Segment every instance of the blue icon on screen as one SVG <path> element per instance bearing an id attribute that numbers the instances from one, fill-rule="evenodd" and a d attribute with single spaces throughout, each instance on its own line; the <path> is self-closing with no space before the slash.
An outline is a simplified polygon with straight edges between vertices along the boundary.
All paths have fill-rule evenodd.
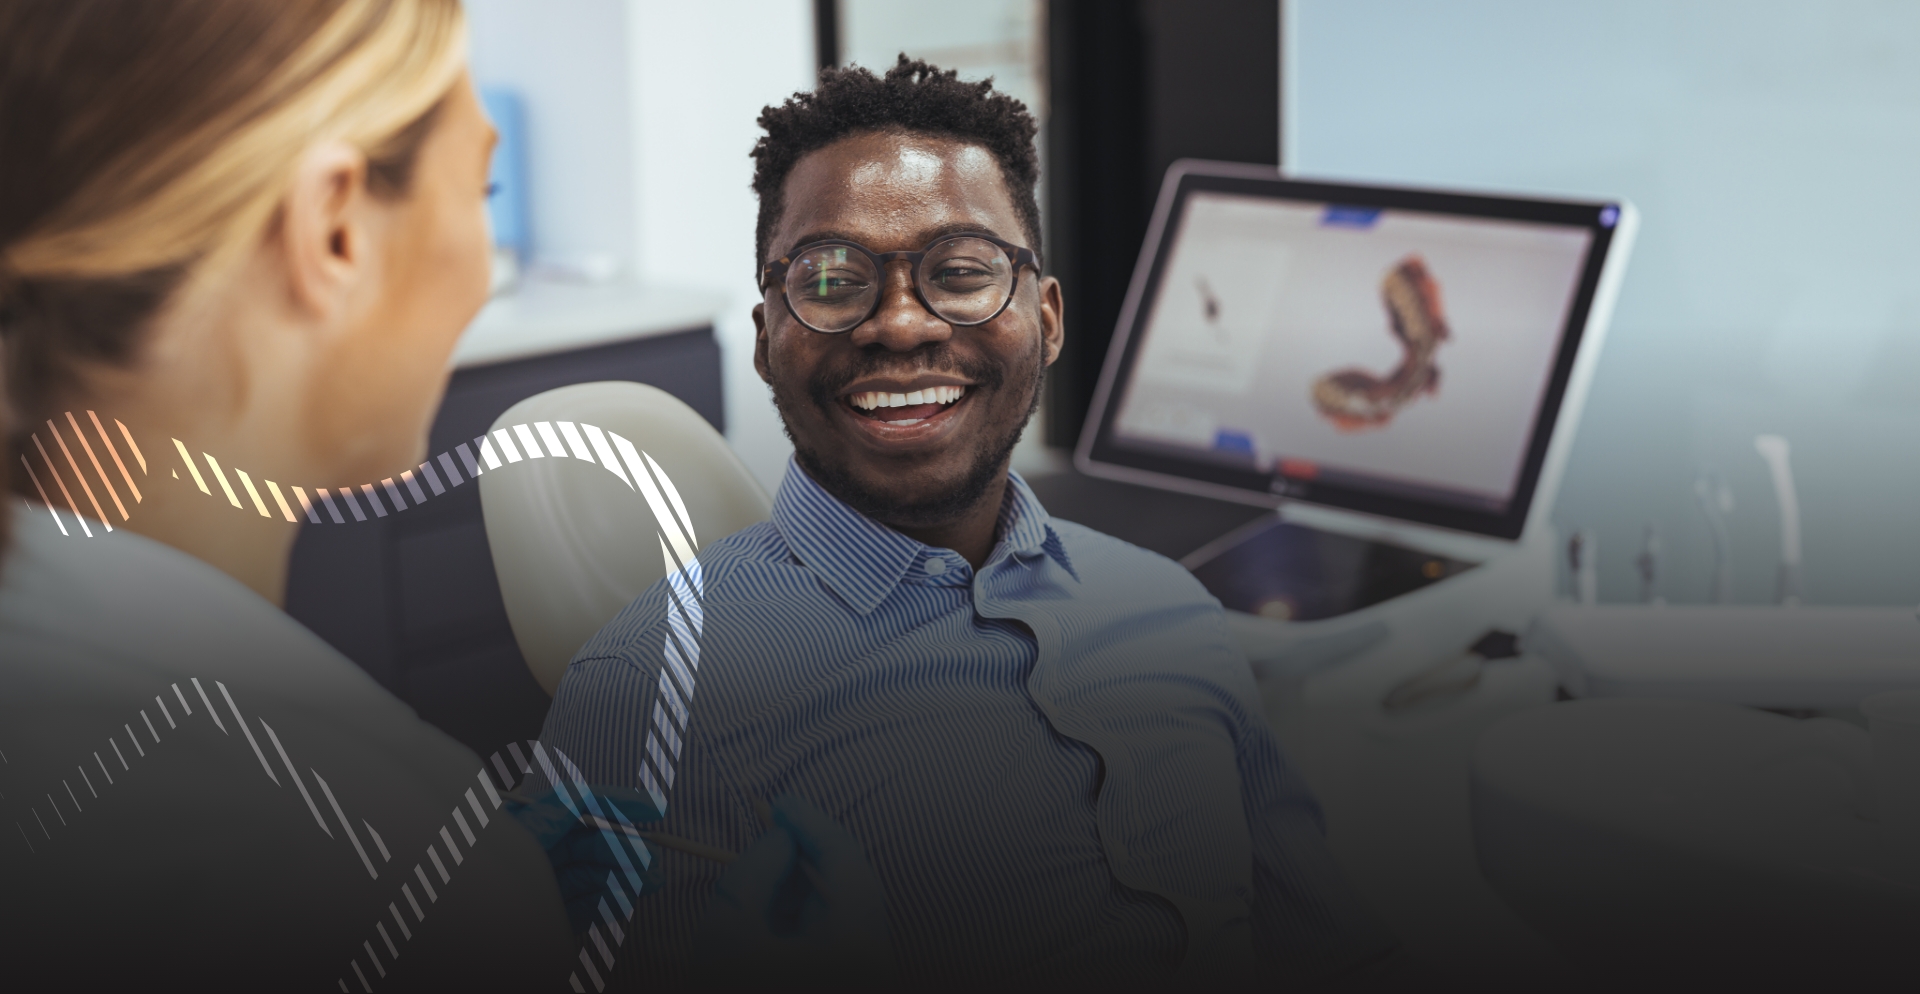
<path id="1" fill-rule="evenodd" d="M 1247 433 L 1231 429 L 1222 428 L 1217 431 L 1212 447 L 1217 452 L 1241 454 L 1251 457 L 1254 453 L 1254 445 L 1252 437 Z"/>
<path id="2" fill-rule="evenodd" d="M 1377 221 L 1381 213 L 1380 208 L 1336 204 L 1327 206 L 1320 223 L 1324 227 L 1345 227 L 1365 230 L 1372 227 Z"/>

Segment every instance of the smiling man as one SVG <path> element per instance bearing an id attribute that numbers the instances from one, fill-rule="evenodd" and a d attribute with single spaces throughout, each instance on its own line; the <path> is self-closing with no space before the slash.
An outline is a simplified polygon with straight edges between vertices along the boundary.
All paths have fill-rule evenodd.
<path id="1" fill-rule="evenodd" d="M 700 553 L 699 591 L 656 585 L 581 650 L 559 687 L 543 738 L 577 760 L 590 780 L 651 791 L 666 812 L 659 831 L 736 851 L 760 836 L 759 801 L 789 793 L 806 797 L 854 836 L 883 884 L 893 953 L 904 986 L 1103 988 L 1307 979 L 1380 959 L 1391 947 L 1352 900 L 1327 852 L 1317 807 L 1264 724 L 1250 674 L 1215 601 L 1176 563 L 1049 515 L 1008 463 L 1066 333 L 1061 285 L 1041 272 L 1035 124 L 1018 101 L 905 58 L 881 79 L 861 69 L 824 72 L 819 87 L 763 114 L 766 135 L 755 149 L 761 301 L 755 357 L 796 448 L 770 521 L 714 542 Z M 656 868 L 664 887 L 640 904 L 624 951 L 648 965 L 614 973 L 658 984 L 683 978 L 688 945 L 721 865 L 668 849 Z"/>

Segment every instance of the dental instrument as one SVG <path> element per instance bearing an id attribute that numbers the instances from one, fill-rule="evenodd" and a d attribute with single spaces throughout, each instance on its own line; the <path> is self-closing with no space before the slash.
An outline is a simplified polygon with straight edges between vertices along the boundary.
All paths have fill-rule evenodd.
<path id="1" fill-rule="evenodd" d="M 1754 438 L 1755 450 L 1767 461 L 1780 510 L 1781 542 L 1782 549 L 1778 577 L 1778 604 L 1789 607 L 1796 606 L 1800 603 L 1801 525 L 1798 501 L 1789 461 L 1789 442 L 1779 435 L 1759 435 Z"/>
<path id="2" fill-rule="evenodd" d="M 1658 578 L 1660 562 L 1662 557 L 1662 548 L 1657 529 L 1649 523 L 1644 529 L 1642 550 L 1635 562 L 1641 581 L 1640 601 L 1644 604 L 1657 606 L 1664 604 L 1664 599 L 1658 594 Z"/>
<path id="3" fill-rule="evenodd" d="M 1732 589 L 1729 534 L 1726 517 L 1734 508 L 1733 492 L 1713 466 L 1707 466 L 1702 468 L 1694 484 L 1694 492 L 1708 521 L 1712 536 L 1714 555 L 1712 603 L 1727 604 L 1732 602 Z"/>

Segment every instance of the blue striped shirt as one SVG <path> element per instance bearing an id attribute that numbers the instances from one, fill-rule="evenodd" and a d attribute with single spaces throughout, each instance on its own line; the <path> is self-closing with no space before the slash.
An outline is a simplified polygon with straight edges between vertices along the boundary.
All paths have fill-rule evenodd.
<path id="1" fill-rule="evenodd" d="M 661 831 L 740 851 L 761 833 L 754 802 L 790 791 L 808 797 L 859 839 L 885 884 L 894 948 L 909 982 L 980 984 L 1007 982 L 1128 983 L 1261 969 L 1263 975 L 1320 973 L 1382 954 L 1388 944 L 1352 899 L 1327 851 L 1319 808 L 1266 727 L 1246 660 L 1227 631 L 1219 604 L 1178 564 L 1095 531 L 1050 518 L 1019 475 L 1010 476 L 993 552 L 977 572 L 954 551 L 930 547 L 859 515 L 790 463 L 770 520 L 712 543 L 693 567 L 643 594 L 581 649 L 559 687 L 542 738 L 578 762 L 589 781 L 643 787 L 665 803 Z M 657 983 L 684 976 L 686 947 L 721 867 L 675 851 L 663 852 L 660 889 L 641 901 L 624 955 L 641 960 L 614 975 Z"/>

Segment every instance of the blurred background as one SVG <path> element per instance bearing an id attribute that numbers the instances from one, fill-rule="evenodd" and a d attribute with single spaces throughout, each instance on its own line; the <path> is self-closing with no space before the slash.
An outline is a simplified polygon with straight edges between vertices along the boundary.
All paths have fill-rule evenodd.
<path id="1" fill-rule="evenodd" d="M 821 65 L 889 66 L 901 51 L 997 83 L 1042 119 L 1047 265 L 1067 283 L 1071 335 L 1041 419 L 1019 456 L 1027 470 L 1059 465 L 1077 435 L 1164 168 L 1182 156 L 1277 164 L 1298 175 L 1636 202 L 1645 221 L 1554 521 L 1598 536 L 1602 600 L 1635 600 L 1640 585 L 1633 563 L 1650 525 L 1663 542 L 1662 595 L 1677 602 L 1710 597 L 1711 537 L 1692 485 L 1705 466 L 1729 483 L 1735 600 L 1770 602 L 1778 553 L 1777 507 L 1751 437 L 1767 431 L 1790 439 L 1805 523 L 1804 595 L 1816 604 L 1920 601 L 1920 470 L 1905 441 L 1920 427 L 1920 296 L 1913 274 L 1920 190 L 1910 180 L 1920 143 L 1920 7 L 1896 0 L 1655 2 L 1335 0 L 984 0 L 959 8 L 926 0 L 720 0 L 694 5 L 642 0 L 469 0 L 478 82 L 518 101 L 524 175 L 523 277 L 527 280 L 630 280 L 711 294 L 729 440 L 771 491 L 789 448 L 750 361 L 754 202 L 747 185 L 758 110 L 808 85 Z"/>

